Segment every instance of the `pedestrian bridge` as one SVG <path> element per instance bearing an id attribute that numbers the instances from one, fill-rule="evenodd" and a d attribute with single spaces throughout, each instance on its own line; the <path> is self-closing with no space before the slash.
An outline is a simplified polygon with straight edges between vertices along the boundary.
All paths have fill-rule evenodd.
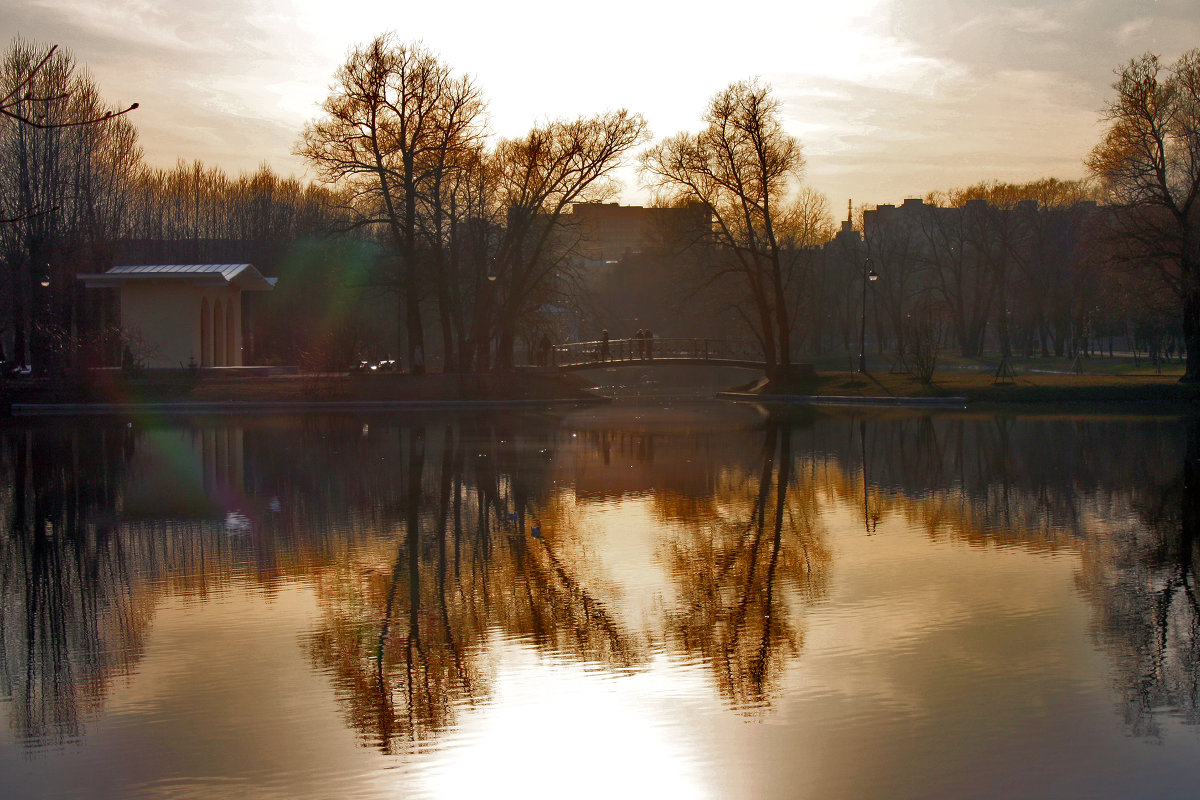
<path id="1" fill-rule="evenodd" d="M 643 339 L 634 338 L 603 341 L 579 342 L 554 346 L 550 353 L 550 363 L 545 366 L 557 367 L 561 372 L 622 366 L 636 366 L 699 365 L 737 367 L 763 371 L 766 367 L 759 349 L 755 344 L 743 341 L 699 338 L 665 338 Z"/>

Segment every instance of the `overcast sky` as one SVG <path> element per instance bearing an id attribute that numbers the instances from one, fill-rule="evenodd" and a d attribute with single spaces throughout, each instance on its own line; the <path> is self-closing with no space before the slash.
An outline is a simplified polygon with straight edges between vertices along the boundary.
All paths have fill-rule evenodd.
<path id="1" fill-rule="evenodd" d="M 299 0 L 0 0 L 0 36 L 6 44 L 18 35 L 38 43 L 63 45 L 90 71 L 105 97 L 113 103 L 140 102 L 134 117 L 149 163 L 164 166 L 195 158 L 236 173 L 266 162 L 280 173 L 306 176 L 305 165 L 290 153 L 304 121 L 313 118 L 349 48 L 390 29 L 402 40 L 420 40 L 455 70 L 472 74 L 488 98 L 491 127 L 498 136 L 519 135 L 539 121 L 625 107 L 645 115 L 656 138 L 696 128 L 708 98 L 731 82 L 757 76 L 770 83 L 784 105 L 786 127 L 804 143 L 808 183 L 828 195 L 838 216 L 848 202 L 878 204 L 989 179 L 1014 180 L 1082 177 L 1082 160 L 1101 134 L 1099 113 L 1109 95 L 1115 67 L 1148 50 L 1170 59 L 1200 43 L 1198 0 L 1087 0 L 1036 2 L 1009 0 L 839 0 L 807 2 L 609 0 L 588 2 L 466 0 L 445 3 L 361 0 L 347 4 Z M 646 201 L 630 172 L 624 201 Z"/>

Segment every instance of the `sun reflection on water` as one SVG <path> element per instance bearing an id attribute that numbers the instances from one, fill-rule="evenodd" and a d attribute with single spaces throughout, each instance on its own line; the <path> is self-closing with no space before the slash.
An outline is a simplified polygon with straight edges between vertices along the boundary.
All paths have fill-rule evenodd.
<path id="1" fill-rule="evenodd" d="M 682 724 L 680 711 L 712 704 L 711 694 L 701 677 L 688 668 L 655 663 L 631 674 L 613 675 L 578 664 L 551 661 L 529 644 L 495 637 L 490 643 L 499 665 L 494 695 L 486 705 L 464 716 L 456 730 L 446 738 L 432 763 L 418 768 L 412 783 L 423 796 L 442 798 L 475 798 L 516 790 L 528 798 L 559 795 L 567 786 L 572 797 L 712 797 L 711 759 L 704 756 L 703 726 Z M 697 723 L 703 717 L 693 710 Z"/>
<path id="2" fill-rule="evenodd" d="M 0 466 L 21 490 L 0 496 L 9 530 L 1 541 L 5 739 L 0 740 L 0 767 L 16 796 L 179 797 L 218 791 L 256 797 L 511 796 L 686 797 L 1067 796 L 1135 793 L 1159 770 L 1184 782 L 1196 775 L 1197 666 L 1193 502 L 1180 488 L 1181 441 L 1176 427 L 1110 422 L 992 422 L 949 415 L 890 419 L 837 414 L 787 423 L 692 408 L 623 419 L 610 409 L 556 418 L 406 420 L 314 418 L 211 431 L 25 431 L 0 435 Z M 71 473 L 81 444 L 105 455 L 94 472 Z M 1094 426 L 1087 454 L 1070 446 L 1080 425 Z"/>

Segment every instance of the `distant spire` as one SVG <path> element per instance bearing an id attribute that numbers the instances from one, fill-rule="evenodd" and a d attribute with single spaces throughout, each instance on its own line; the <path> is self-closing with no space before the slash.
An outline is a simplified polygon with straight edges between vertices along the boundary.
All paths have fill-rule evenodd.
<path id="1" fill-rule="evenodd" d="M 853 220 L 852 199 L 848 200 L 847 219 L 841 223 L 841 234 L 849 234 L 853 233 Z"/>

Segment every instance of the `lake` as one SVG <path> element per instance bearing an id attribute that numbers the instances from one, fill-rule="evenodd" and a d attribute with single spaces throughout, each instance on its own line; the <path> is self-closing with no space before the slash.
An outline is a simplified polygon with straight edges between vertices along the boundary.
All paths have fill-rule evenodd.
<path id="1" fill-rule="evenodd" d="M 1200 524 L 1200 420 L 1173 416 L 1003 415 L 970 411 L 803 409 L 771 413 L 752 405 L 644 399 L 597 406 L 477 412 L 10 421 L 0 432 L 0 770 L 5 798 L 547 798 L 1078 798 L 1191 795 L 1200 781 L 1200 618 L 1196 582 L 1196 534 Z"/>

